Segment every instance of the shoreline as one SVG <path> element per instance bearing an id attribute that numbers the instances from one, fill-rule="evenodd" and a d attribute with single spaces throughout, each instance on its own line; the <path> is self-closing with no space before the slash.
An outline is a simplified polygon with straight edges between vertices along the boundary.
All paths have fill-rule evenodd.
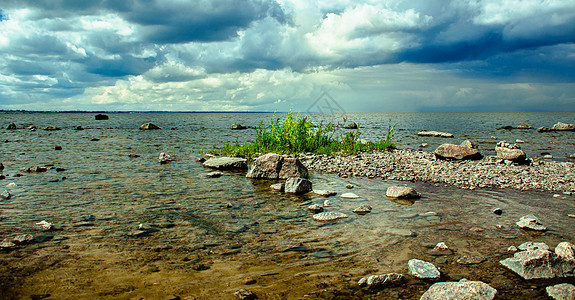
<path id="1" fill-rule="evenodd" d="M 437 159 L 433 153 L 409 149 L 397 149 L 392 151 L 363 153 L 347 157 L 343 156 L 315 155 L 299 155 L 299 159 L 311 171 L 325 173 L 336 174 L 341 177 L 356 177 L 379 178 L 384 180 L 415 181 L 438 185 L 443 184 L 451 185 L 463 189 L 492 188 L 512 189 L 524 191 L 543 191 L 562 192 L 568 194 L 575 194 L 575 163 L 561 162 L 533 158 L 531 165 L 519 165 L 506 163 L 493 156 L 485 156 L 479 160 L 448 161 Z"/>

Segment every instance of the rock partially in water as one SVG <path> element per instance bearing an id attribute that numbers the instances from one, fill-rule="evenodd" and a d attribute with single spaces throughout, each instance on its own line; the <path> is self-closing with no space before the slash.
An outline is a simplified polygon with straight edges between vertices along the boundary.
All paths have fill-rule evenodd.
<path id="1" fill-rule="evenodd" d="M 48 222 L 44 220 L 42 221 L 34 224 L 38 226 L 39 226 L 39 230 L 44 231 L 48 231 L 52 229 L 53 224 Z"/>
<path id="2" fill-rule="evenodd" d="M 77 125 L 73 127 L 73 129 L 79 131 L 84 130 L 84 129 L 81 125 Z"/>
<path id="3" fill-rule="evenodd" d="M 337 194 L 338 193 L 334 191 L 324 190 L 313 190 L 312 193 L 313 193 L 320 196 L 328 197 L 333 196 Z"/>
<path id="4" fill-rule="evenodd" d="M 555 250 L 555 254 L 567 261 L 568 260 L 575 260 L 575 246 L 572 244 L 568 242 L 561 242 L 556 246 Z"/>
<path id="5" fill-rule="evenodd" d="M 14 123 L 10 123 L 7 127 L 6 129 L 9 130 L 16 130 L 17 128 L 16 124 Z"/>
<path id="6" fill-rule="evenodd" d="M 372 207 L 366 204 L 364 204 L 360 206 L 352 211 L 353 212 L 359 215 L 364 215 L 370 213 L 372 211 Z"/>
<path id="7" fill-rule="evenodd" d="M 109 118 L 109 116 L 104 114 L 98 114 L 94 116 L 95 120 L 108 120 Z"/>
<path id="8" fill-rule="evenodd" d="M 273 190 L 283 192 L 285 189 L 285 184 L 283 183 L 278 183 L 270 185 L 270 189 Z"/>
<path id="9" fill-rule="evenodd" d="M 257 179 L 286 179 L 290 177 L 295 177 L 308 178 L 308 171 L 298 158 L 287 158 L 274 153 L 268 153 L 255 159 L 246 177 Z"/>
<path id="10" fill-rule="evenodd" d="M 140 130 L 157 130 L 161 129 L 160 127 L 152 123 L 145 123 L 140 126 Z"/>
<path id="11" fill-rule="evenodd" d="M 312 218 L 316 221 L 331 222 L 340 219 L 349 217 L 346 214 L 337 212 L 323 212 L 313 215 Z"/>
<path id="12" fill-rule="evenodd" d="M 250 300 L 257 299 L 257 297 L 253 292 L 242 288 L 238 290 L 234 293 L 235 297 L 241 300 Z"/>
<path id="13" fill-rule="evenodd" d="M 521 123 L 515 128 L 520 129 L 532 129 L 534 128 L 530 125 L 522 122 L 523 123 Z"/>
<path id="14" fill-rule="evenodd" d="M 526 161 L 526 155 L 524 151 L 516 144 L 511 144 L 504 141 L 502 141 L 496 144 L 495 150 L 497 159 L 506 160 L 512 161 L 518 163 L 522 163 Z"/>
<path id="15" fill-rule="evenodd" d="M 434 131 L 426 131 L 424 130 L 417 133 L 418 136 L 437 137 L 448 138 L 453 138 L 453 134 L 444 132 Z"/>
<path id="16" fill-rule="evenodd" d="M 313 213 L 315 214 L 323 212 L 323 207 L 317 204 L 313 204 L 309 206 L 308 205 L 308 210 L 309 210 Z"/>
<path id="17" fill-rule="evenodd" d="M 546 231 L 547 229 L 540 221 L 539 219 L 534 216 L 534 215 L 530 214 L 522 217 L 520 219 L 516 224 L 519 228 L 537 231 Z"/>
<path id="18" fill-rule="evenodd" d="M 436 256 L 439 255 L 447 255 L 452 254 L 452 252 L 447 245 L 443 242 L 438 242 L 433 249 L 429 251 L 429 254 L 432 255 Z"/>
<path id="19" fill-rule="evenodd" d="M 525 279 L 547 279 L 557 277 L 575 276 L 575 254 L 573 254 L 575 246 L 568 242 L 561 242 L 556 248 L 556 253 L 548 250 L 528 250 L 515 253 L 513 257 L 500 261 L 500 263 L 519 275 Z"/>
<path id="20" fill-rule="evenodd" d="M 247 160 L 243 158 L 233 157 L 219 157 L 215 158 L 210 158 L 203 163 L 203 166 L 214 169 L 225 170 L 247 170 Z"/>
<path id="21" fill-rule="evenodd" d="M 544 243 L 532 242 L 526 242 L 518 246 L 518 249 L 522 251 L 545 250 L 549 250 L 550 249 L 548 245 Z"/>
<path id="22" fill-rule="evenodd" d="M 553 299 L 558 300 L 575 300 L 575 286 L 571 284 L 567 283 L 563 283 L 547 287 L 546 290 L 547 294 Z"/>
<path id="23" fill-rule="evenodd" d="M 551 130 L 560 131 L 575 131 L 575 124 L 569 124 L 561 122 L 557 122 L 551 129 Z"/>
<path id="24" fill-rule="evenodd" d="M 351 122 L 353 123 L 350 123 L 344 126 L 345 129 L 358 129 L 359 127 L 355 122 Z"/>
<path id="25" fill-rule="evenodd" d="M 21 245 L 26 244 L 33 242 L 34 238 L 35 237 L 29 234 L 21 234 L 23 235 L 19 235 L 12 239 L 12 242 L 17 245 Z"/>
<path id="26" fill-rule="evenodd" d="M 482 281 L 470 281 L 466 279 L 462 279 L 458 282 L 441 282 L 433 284 L 422 296 L 420 299 L 423 300 L 488 300 L 494 299 L 498 291 Z"/>
<path id="27" fill-rule="evenodd" d="M 353 193 L 345 193 L 340 196 L 341 198 L 354 199 L 359 198 L 359 196 Z"/>
<path id="28" fill-rule="evenodd" d="M 311 181 L 308 180 L 303 178 L 295 177 L 291 177 L 286 180 L 285 187 L 284 189 L 285 193 L 302 194 L 312 191 L 312 185 Z"/>
<path id="29" fill-rule="evenodd" d="M 245 126 L 240 124 L 232 124 L 230 127 L 231 130 L 242 130 L 247 129 L 249 128 Z"/>
<path id="30" fill-rule="evenodd" d="M 60 130 L 62 129 L 54 126 L 49 125 L 51 126 L 48 126 L 44 128 L 43 129 L 47 131 L 55 131 Z"/>
<path id="31" fill-rule="evenodd" d="M 428 262 L 422 260 L 416 259 L 412 259 L 408 261 L 408 265 L 411 275 L 412 275 L 418 278 L 427 279 L 437 279 L 440 277 L 440 273 L 438 269 L 432 264 Z"/>
<path id="32" fill-rule="evenodd" d="M 465 265 L 479 264 L 487 260 L 485 259 L 487 258 L 480 256 L 470 256 L 466 255 L 457 259 L 457 263 Z"/>
<path id="33" fill-rule="evenodd" d="M 213 172 L 208 173 L 207 172 L 206 177 L 212 178 L 215 178 L 223 176 L 223 173 L 221 172 L 215 171 Z"/>
<path id="34" fill-rule="evenodd" d="M 17 245 L 8 239 L 4 239 L 1 243 L 0 241 L 0 249 L 11 249 L 17 247 Z"/>
<path id="35" fill-rule="evenodd" d="M 11 195 L 7 190 L 3 189 L 1 190 L 0 191 L 0 200 L 7 200 L 11 198 Z"/>
<path id="36" fill-rule="evenodd" d="M 402 283 L 405 281 L 405 277 L 403 274 L 395 273 L 387 273 L 389 274 L 377 275 L 372 275 L 365 277 L 361 278 L 358 282 L 358 286 L 365 286 L 369 288 L 380 288 L 388 286 Z"/>
<path id="37" fill-rule="evenodd" d="M 477 142 L 469 140 L 467 140 L 463 142 L 459 145 L 474 149 L 478 149 L 479 148 L 479 144 Z"/>
<path id="38" fill-rule="evenodd" d="M 20 170 L 25 172 L 32 173 L 39 173 L 46 172 L 48 168 L 39 166 L 33 166 L 35 167 L 21 168 Z"/>
<path id="39" fill-rule="evenodd" d="M 501 208 L 494 208 L 492 212 L 497 215 L 502 215 L 503 212 Z"/>
<path id="40" fill-rule="evenodd" d="M 161 164 L 166 164 L 172 161 L 173 160 L 170 155 L 163 152 L 159 154 L 158 160 L 160 163 Z"/>
<path id="41" fill-rule="evenodd" d="M 537 130 L 537 132 L 541 132 L 539 133 L 546 132 L 550 132 L 552 131 L 551 128 L 545 127 L 539 127 Z"/>
<path id="42" fill-rule="evenodd" d="M 416 190 L 410 187 L 398 186 L 392 186 L 388 188 L 386 192 L 386 196 L 391 198 L 410 199 L 419 199 L 421 196 Z"/>
<path id="43" fill-rule="evenodd" d="M 477 160 L 482 158 L 483 156 L 477 148 L 468 147 L 467 145 L 441 144 L 434 152 L 435 156 L 439 159 L 450 160 Z"/>

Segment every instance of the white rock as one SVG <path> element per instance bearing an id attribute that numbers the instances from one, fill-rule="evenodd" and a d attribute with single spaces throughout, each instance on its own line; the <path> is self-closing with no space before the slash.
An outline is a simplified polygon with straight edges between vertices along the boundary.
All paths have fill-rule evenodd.
<path id="1" fill-rule="evenodd" d="M 340 196 L 342 198 L 354 199 L 359 198 L 359 196 L 353 193 L 345 193 Z"/>

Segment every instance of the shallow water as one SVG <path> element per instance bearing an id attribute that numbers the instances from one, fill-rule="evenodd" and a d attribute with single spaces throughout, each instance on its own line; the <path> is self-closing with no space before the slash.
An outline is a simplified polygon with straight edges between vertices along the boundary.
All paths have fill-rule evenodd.
<path id="1" fill-rule="evenodd" d="M 2 137 L 0 159 L 6 167 L 2 187 L 14 182 L 17 187 L 6 187 L 14 197 L 0 202 L 0 239 L 26 233 L 35 235 L 37 241 L 16 250 L 0 252 L 2 298 L 23 298 L 74 299 L 78 298 L 155 299 L 176 295 L 183 299 L 234 299 L 233 293 L 240 288 L 251 290 L 261 299 L 339 298 L 418 299 L 431 283 L 418 281 L 380 291 L 360 289 L 356 283 L 363 276 L 393 272 L 407 272 L 407 260 L 415 258 L 431 261 L 442 270 L 444 280 L 472 279 L 481 280 L 498 288 L 501 299 L 526 298 L 545 299 L 544 287 L 555 282 L 574 282 L 573 278 L 550 281 L 524 281 L 497 263 L 508 256 L 506 247 L 528 241 L 542 241 L 553 247 L 561 241 L 575 242 L 575 220 L 566 216 L 575 213 L 575 196 L 501 190 L 460 190 L 450 187 L 359 178 L 341 178 L 325 174 L 312 174 L 313 188 L 335 190 L 339 195 L 328 198 L 308 195 L 292 196 L 269 191 L 270 182 L 248 180 L 243 173 L 226 172 L 222 178 L 207 178 L 205 169 L 192 156 L 224 141 L 249 140 L 254 132 L 228 130 L 230 123 L 256 125 L 262 114 L 110 114 L 111 121 L 95 121 L 92 114 L 10 114 L 2 116 L 3 129 L 12 119 L 21 128 L 29 125 L 62 127 L 60 131 L 0 130 Z M 323 204 L 326 199 L 332 203 L 325 211 L 345 212 L 349 218 L 328 224 L 314 222 L 306 207 L 312 203 Z M 412 186 L 424 195 L 416 202 L 392 202 L 385 197 L 386 188 L 396 184 Z M 520 217 L 530 213 L 537 215 L 550 230 L 534 237 L 516 228 L 515 223 Z M 438 242 L 445 242 L 455 253 L 445 256 L 431 256 L 428 251 Z M 464 255 L 481 255 L 488 260 L 478 265 L 459 265 L 455 260 Z M 46 165 L 67 169 L 61 173 L 52 168 L 45 173 L 23 173 L 19 168 Z M 419 128 L 399 130 L 397 140 L 406 147 L 420 143 L 419 137 L 404 143 L 406 131 L 418 132 Z M 34 224 L 43 220 L 56 224 L 59 230 L 40 232 Z M 158 230 L 143 236 L 131 236 L 140 223 Z M 158 152 L 168 153 L 178 159 L 164 166 L 157 162 Z M 372 213 L 360 216 L 350 212 L 363 203 L 373 207 Z M 158 131 L 141 131 L 137 128 L 144 122 L 153 122 L 164 129 Z M 345 192 L 355 192 L 359 199 L 343 199 L 338 196 Z M 574 152 L 569 143 L 552 151 Z M 433 128 L 459 134 L 465 129 L 449 130 L 438 125 Z M 366 131 L 375 134 L 377 125 L 366 125 Z M 497 206 L 504 210 L 500 217 L 491 212 Z M 504 120 L 512 124 L 518 123 L 522 116 Z M 82 125 L 87 130 L 73 131 L 74 125 Z M 388 118 L 378 116 L 386 127 Z M 355 185 L 351 191 L 345 188 L 347 183 Z M 418 120 L 430 118 L 424 114 Z M 53 150 L 58 144 L 63 150 Z"/>

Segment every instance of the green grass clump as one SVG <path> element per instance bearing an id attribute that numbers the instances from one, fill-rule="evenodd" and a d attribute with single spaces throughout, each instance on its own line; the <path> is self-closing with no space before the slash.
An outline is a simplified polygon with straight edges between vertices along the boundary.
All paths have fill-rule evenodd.
<path id="1" fill-rule="evenodd" d="M 252 143 L 241 144 L 237 142 L 233 144 L 226 144 L 221 150 L 219 154 L 252 158 L 265 153 L 272 152 L 280 154 L 296 154 L 309 152 L 319 154 L 343 154 L 348 155 L 364 151 L 385 150 L 396 148 L 391 142 L 396 124 L 392 126 L 390 122 L 386 138 L 376 143 L 362 143 L 360 140 L 360 133 L 359 129 L 349 132 L 339 137 L 334 137 L 336 130 L 336 126 L 331 123 L 325 125 L 321 123 L 317 125 L 306 117 L 299 119 L 299 113 L 295 114 L 291 110 L 284 119 L 276 118 L 275 112 L 270 119 L 270 125 L 266 126 L 262 120 L 256 129 L 256 140 Z"/>

